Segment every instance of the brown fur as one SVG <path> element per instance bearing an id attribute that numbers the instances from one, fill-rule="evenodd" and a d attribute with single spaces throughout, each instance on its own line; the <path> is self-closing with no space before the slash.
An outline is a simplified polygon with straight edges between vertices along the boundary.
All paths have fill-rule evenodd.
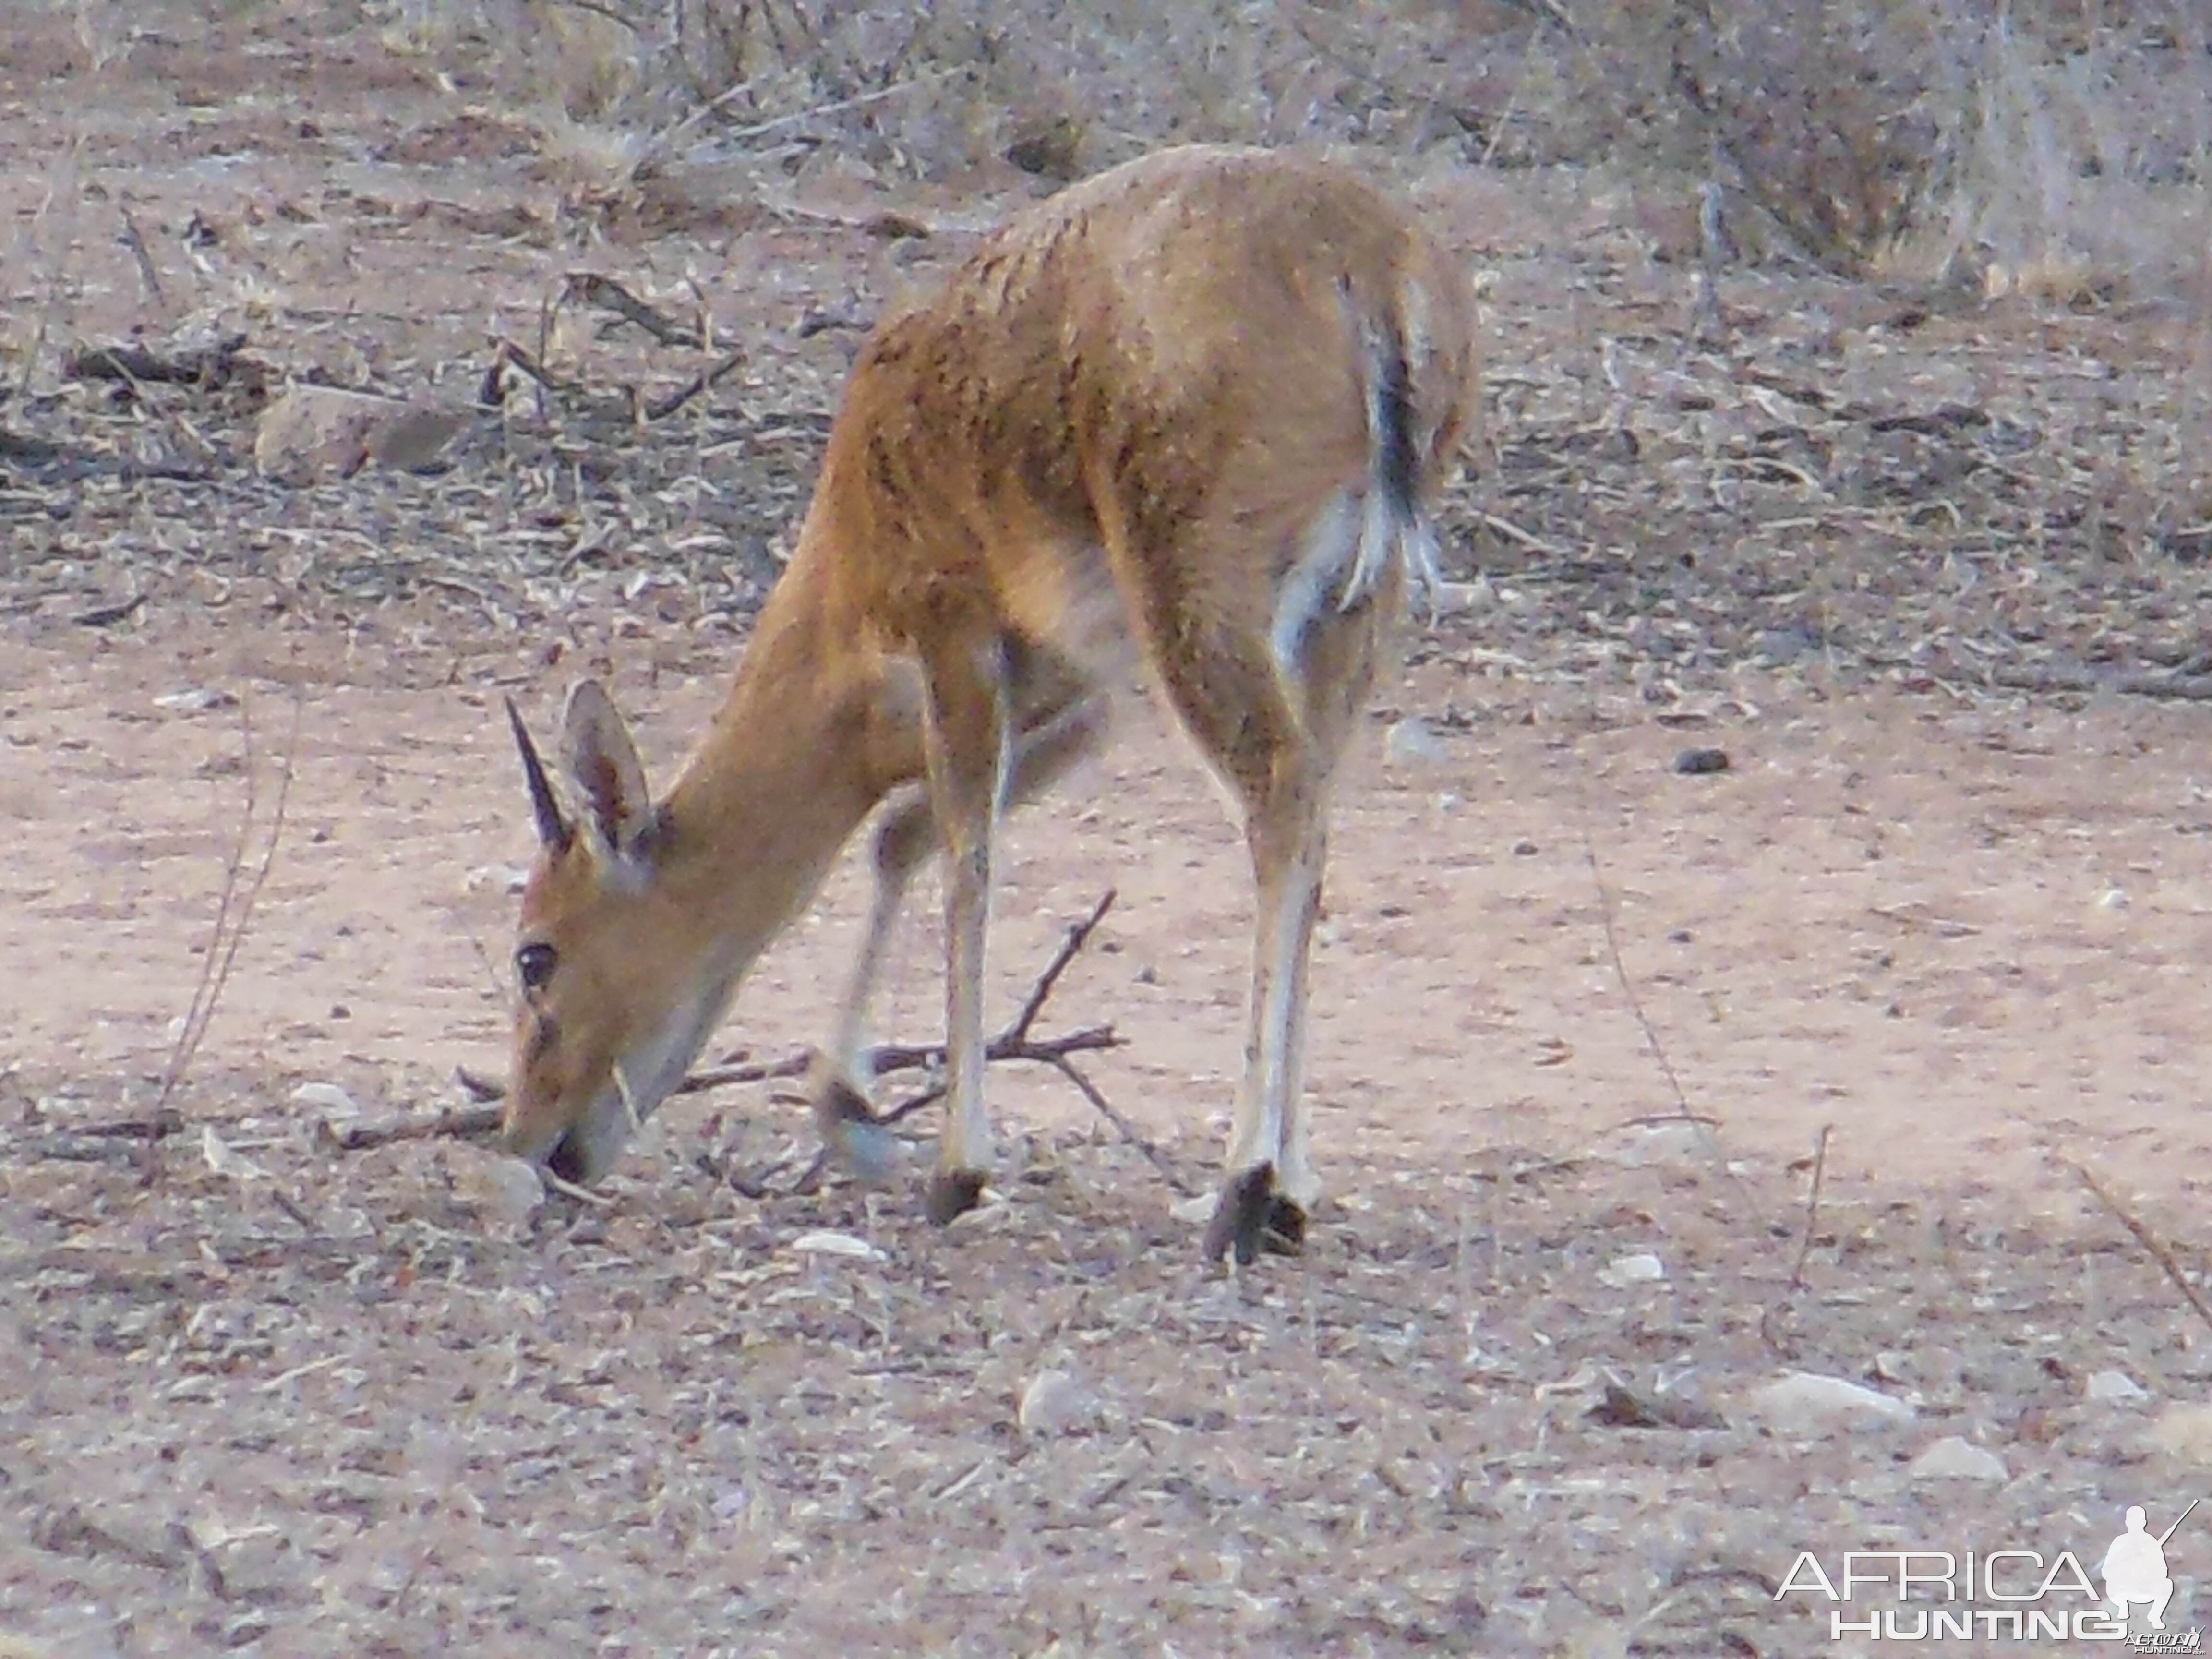
<path id="1" fill-rule="evenodd" d="M 1313 1195 L 1297 1092 L 1307 937 L 1317 902 L 1329 775 L 1370 687 L 1390 611 L 1401 602 L 1413 516 L 1358 518 L 1402 484 L 1409 515 L 1431 501 L 1471 410 L 1474 360 L 1466 283 L 1404 212 L 1346 168 L 1289 155 L 1197 147 L 1156 155 L 1069 190 L 1010 222 L 933 295 L 880 324 L 856 364 L 791 566 L 766 606 L 729 698 L 665 802 L 651 808 L 626 733 L 594 686 L 572 702 L 564 761 L 582 790 L 581 823 L 549 841 L 523 899 L 521 942 L 554 947 L 559 965 L 520 1012 L 507 1134 L 515 1150 L 595 1178 L 621 1144 L 613 1095 L 649 1112 L 698 1050 L 744 969 L 809 901 L 841 847 L 878 802 L 893 798 L 877 842 L 878 908 L 830 1057 L 836 1077 L 860 1066 L 860 1019 L 905 878 L 937 847 L 947 848 L 951 1105 L 933 1208 L 963 1208 L 981 1185 L 980 973 L 996 804 L 1034 795 L 1100 737 L 1107 684 L 1133 662 L 1147 670 L 1244 810 L 1261 896 L 1251 1053 L 1235 1174 L 1267 1164 L 1295 1209 Z M 1348 573 L 1375 523 L 1391 531 L 1371 587 Z M 825 1114 L 834 1139 L 853 1114 Z"/>

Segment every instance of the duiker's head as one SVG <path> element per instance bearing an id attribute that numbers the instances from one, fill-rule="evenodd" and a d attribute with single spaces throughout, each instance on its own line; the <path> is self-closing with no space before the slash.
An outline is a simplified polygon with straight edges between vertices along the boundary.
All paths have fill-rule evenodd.
<path id="1" fill-rule="evenodd" d="M 653 1112 L 680 1080 L 721 1012 L 728 985 L 705 968 L 712 939 L 696 904 L 687 904 L 664 879 L 671 839 L 665 814 L 654 805 L 632 739 L 604 689 L 588 679 L 573 688 L 564 717 L 561 757 L 575 811 L 565 811 L 513 701 L 507 707 L 522 761 L 541 849 L 523 894 L 514 964 L 520 990 L 502 1133 L 507 1149 L 574 1182 L 591 1183 L 609 1170 L 635 1123 Z"/>

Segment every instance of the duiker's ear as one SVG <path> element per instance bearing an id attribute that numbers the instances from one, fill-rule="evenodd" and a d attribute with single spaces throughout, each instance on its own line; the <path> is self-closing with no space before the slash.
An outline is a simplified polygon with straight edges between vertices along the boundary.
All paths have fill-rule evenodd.
<path id="1" fill-rule="evenodd" d="M 645 773 L 627 726 L 603 687 L 594 680 L 580 681 L 569 694 L 563 721 L 563 757 L 587 827 L 605 850 L 623 860 L 642 861 L 649 849 L 646 844 L 656 817 Z"/>

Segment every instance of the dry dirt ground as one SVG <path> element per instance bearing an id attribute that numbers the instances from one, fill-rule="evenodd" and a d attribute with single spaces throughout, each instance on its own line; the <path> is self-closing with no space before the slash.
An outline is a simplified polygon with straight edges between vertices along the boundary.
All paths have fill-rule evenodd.
<path id="1" fill-rule="evenodd" d="M 569 203 L 416 62 L 250 11 L 257 34 L 153 33 L 80 98 L 54 90 L 77 49 L 58 27 L 0 66 L 6 337 L 24 387 L 0 423 L 0 1651 L 10 1654 L 1766 1654 L 1856 1651 L 1811 1598 L 1774 1595 L 1799 1550 L 2070 1548 L 2092 1568 L 2132 1502 L 2160 1528 L 2207 1480 L 2207 1321 L 2198 1316 L 2212 1056 L 2212 732 L 2198 703 L 2124 694 L 2125 674 L 2193 673 L 2203 533 L 2187 505 L 2188 331 L 2160 307 L 2051 314 L 1748 273 L 1728 285 L 1732 342 L 1684 355 L 1681 281 L 1642 204 L 1540 179 L 1411 179 L 1491 284 L 1492 432 L 1449 520 L 1461 608 L 1421 631 L 1344 789 L 1316 979 L 1310 1085 L 1330 1197 L 1304 1259 L 1209 1276 L 1175 1205 L 1208 1183 L 1237 1066 L 1249 890 L 1237 839 L 1183 744 L 1139 709 L 1113 750 L 1015 828 L 996 942 L 995 1006 L 1010 1011 L 1066 923 L 1119 893 L 1040 1028 L 1110 1021 L 1126 1044 L 1085 1064 L 1133 1139 L 1049 1074 L 994 1068 L 1005 1201 L 939 1234 L 905 1191 L 789 1190 L 811 1148 L 803 1110 L 757 1087 L 678 1100 L 592 1202 L 539 1194 L 505 1159 L 450 1135 L 332 1151 L 329 1128 L 422 1119 L 458 1101 L 454 1067 L 499 1073 L 513 872 L 530 839 L 500 696 L 545 720 L 572 668 L 608 671 L 664 778 L 712 709 L 818 441 L 851 332 L 795 333 L 810 311 L 871 310 L 900 275 L 869 236 L 803 213 L 853 195 L 849 179 L 748 215 L 639 228 Z M 272 480 L 251 464 L 256 385 L 127 386 L 63 375 L 64 350 L 216 319 L 274 372 L 460 397 L 575 268 L 672 296 L 686 268 L 752 365 L 659 429 L 517 395 L 493 443 L 434 474 Z M 778 1056 L 819 1036 L 864 896 L 850 862 L 750 980 L 721 1045 Z M 152 1118 L 231 867 L 252 874 L 285 767 L 291 781 L 269 876 L 160 1139 L 101 1132 Z M 921 893 L 882 1014 L 886 1036 L 926 1040 L 938 1022 L 932 892 Z M 1793 1424 L 1759 1390 L 1792 1370 L 1857 1380 L 1911 1413 Z M 573 373 L 678 384 L 694 365 L 585 334 Z M 1012 176 L 895 204 L 982 222 L 1029 186 Z M 2169 1546 L 2185 1628 L 2212 1564 L 2212 1528 L 2187 1524 Z M 1996 1460 L 1945 1479 L 1915 1460 L 1956 1436 Z M 1678 774 L 1688 745 L 1724 749 L 1726 772 Z M 957 228 L 922 242 L 918 275 L 958 251 Z M 129 209 L 161 291 L 118 240 Z"/>

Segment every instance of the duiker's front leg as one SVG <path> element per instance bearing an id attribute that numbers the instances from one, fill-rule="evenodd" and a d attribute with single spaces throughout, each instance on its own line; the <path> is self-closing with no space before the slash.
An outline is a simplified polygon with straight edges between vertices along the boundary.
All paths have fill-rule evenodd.
<path id="1" fill-rule="evenodd" d="M 927 1197 L 927 1214 L 940 1225 L 977 1204 L 992 1161 L 991 1133 L 981 1093 L 986 1058 L 982 1024 L 985 958 L 994 845 L 1012 768 L 1012 727 L 1006 653 L 998 640 L 949 639 L 930 648 L 925 668 L 928 686 L 924 737 L 930 799 L 946 856 L 946 969 L 947 1117 Z"/>

